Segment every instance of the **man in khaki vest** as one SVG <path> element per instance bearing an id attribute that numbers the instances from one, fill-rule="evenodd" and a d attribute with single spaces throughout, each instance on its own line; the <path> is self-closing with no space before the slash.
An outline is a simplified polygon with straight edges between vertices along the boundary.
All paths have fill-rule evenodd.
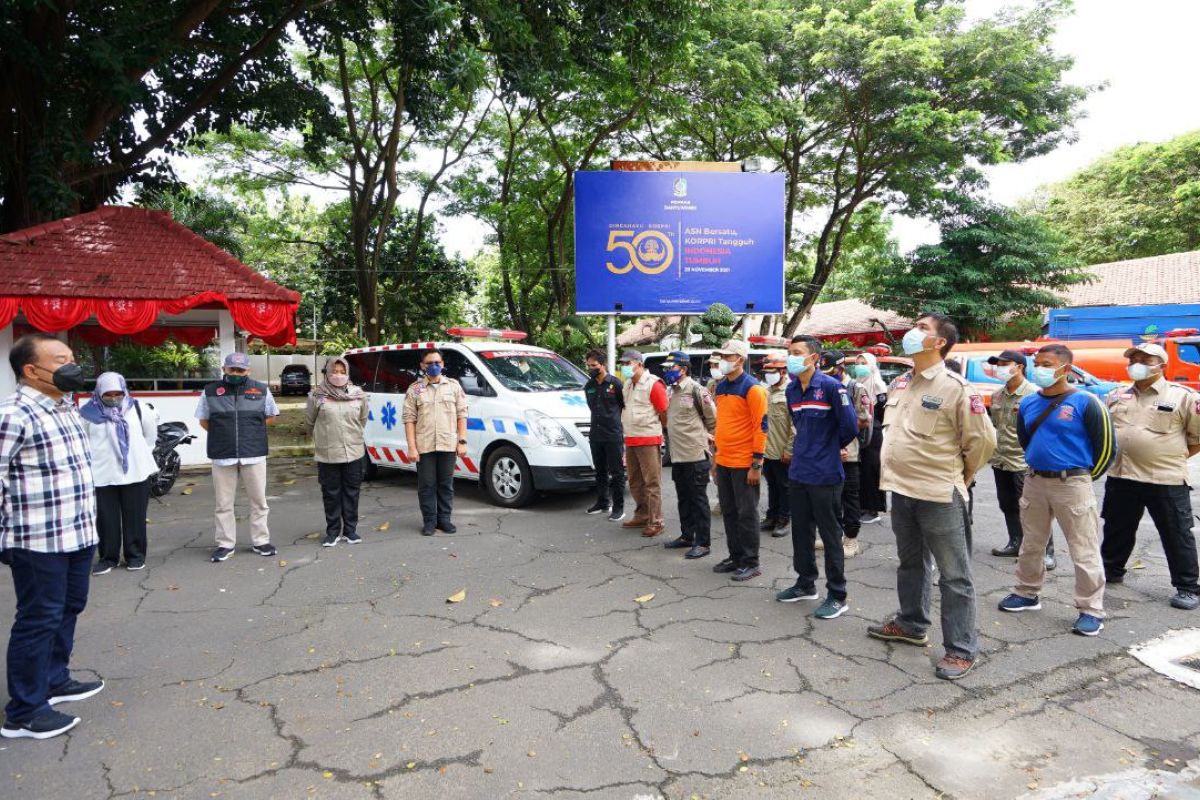
<path id="1" fill-rule="evenodd" d="M 1187 461 L 1200 451 L 1200 394 L 1166 380 L 1163 374 L 1168 354 L 1159 344 L 1145 343 L 1124 352 L 1133 386 L 1123 386 L 1110 393 L 1106 401 L 1117 432 L 1119 454 L 1107 480 L 1103 508 L 1104 527 L 1101 551 L 1108 583 L 1123 583 L 1143 512 L 1148 510 L 1159 534 L 1176 594 L 1169 600 L 1172 607 L 1191 611 L 1200 606 L 1196 546 L 1192 531 L 1193 521 Z"/>
<path id="2" fill-rule="evenodd" d="M 772 350 L 767 353 L 762 367 L 764 383 L 767 387 L 768 399 L 768 427 L 764 458 L 763 479 L 767 482 L 768 498 L 768 507 L 759 530 L 769 532 L 773 538 L 781 538 L 788 535 L 791 520 L 788 478 L 787 474 L 792 455 L 795 432 L 791 414 L 786 395 L 786 389 L 790 379 L 787 372 L 787 360 L 788 354 L 786 350 Z"/>
<path id="3" fill-rule="evenodd" d="M 625 403 L 622 413 L 622 426 L 624 431 L 629 488 L 636 504 L 633 517 L 621 526 L 628 529 L 643 528 L 642 536 L 653 537 L 665 531 L 661 508 L 661 482 L 663 430 L 667 422 L 668 397 L 662 381 L 645 369 L 643 355 L 637 350 L 626 350 L 619 361 L 621 376 L 624 382 L 623 393 Z"/>
<path id="4" fill-rule="evenodd" d="M 711 395 L 690 376 L 690 357 L 683 351 L 672 351 L 663 363 L 663 380 L 669 386 L 668 427 L 667 443 L 671 464 L 671 475 L 676 489 L 681 535 L 663 546 L 669 549 L 688 548 L 684 558 L 695 559 L 709 555 L 711 544 L 711 517 L 707 496 L 710 468 L 710 438 L 716 428 L 716 407 Z"/>

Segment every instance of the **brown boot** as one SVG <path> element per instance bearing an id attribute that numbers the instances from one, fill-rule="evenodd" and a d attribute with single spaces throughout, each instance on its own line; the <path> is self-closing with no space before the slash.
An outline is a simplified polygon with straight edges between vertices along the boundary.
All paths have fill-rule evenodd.
<path id="1" fill-rule="evenodd" d="M 651 538 L 659 535 L 664 532 L 665 528 L 664 524 L 660 523 L 654 523 L 649 525 L 643 530 L 642 535 L 644 537 Z"/>
<path id="2" fill-rule="evenodd" d="M 622 528 L 630 529 L 639 528 L 644 528 L 649 524 L 649 520 L 645 519 L 638 519 L 636 517 L 622 523 Z"/>

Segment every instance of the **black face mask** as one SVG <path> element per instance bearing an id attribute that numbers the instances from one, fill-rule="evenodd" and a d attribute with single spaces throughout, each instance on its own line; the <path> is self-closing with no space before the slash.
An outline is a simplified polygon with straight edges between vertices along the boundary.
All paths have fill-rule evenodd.
<path id="1" fill-rule="evenodd" d="M 52 371 L 36 365 L 38 369 L 51 374 L 53 385 L 62 392 L 76 392 L 83 391 L 86 387 L 86 383 L 82 368 L 77 363 L 68 363 Z"/>
<path id="2" fill-rule="evenodd" d="M 600 377 L 601 371 L 597 368 L 592 368 L 588 370 L 589 377 L 597 381 Z"/>

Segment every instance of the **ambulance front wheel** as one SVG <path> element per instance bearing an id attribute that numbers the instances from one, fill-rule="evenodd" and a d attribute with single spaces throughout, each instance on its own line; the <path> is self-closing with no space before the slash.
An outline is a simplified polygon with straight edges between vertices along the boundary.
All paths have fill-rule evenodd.
<path id="1" fill-rule="evenodd" d="M 515 508 L 527 505 L 533 498 L 534 490 L 532 473 L 527 461 L 518 448 L 506 445 L 498 448 L 491 453 L 486 460 L 482 480 L 486 492 L 493 503 L 503 507 Z"/>

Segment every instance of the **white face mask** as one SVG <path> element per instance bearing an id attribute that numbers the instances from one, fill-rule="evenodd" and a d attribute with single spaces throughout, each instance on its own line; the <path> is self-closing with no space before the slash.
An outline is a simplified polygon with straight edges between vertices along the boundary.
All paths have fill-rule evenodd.
<path id="1" fill-rule="evenodd" d="M 769 386 L 774 386 L 778 384 L 780 380 L 781 376 L 777 373 L 771 372 L 773 373 L 767 373 L 764 377 L 765 383 Z"/>
<path id="2" fill-rule="evenodd" d="M 724 376 L 721 370 L 717 367 L 710 367 L 709 372 L 711 378 L 718 379 Z"/>
<path id="3" fill-rule="evenodd" d="M 1158 367 L 1152 367 L 1148 365 L 1140 363 L 1134 363 L 1127 366 L 1127 372 L 1132 381 L 1142 381 L 1154 376 L 1158 371 Z"/>
<path id="4" fill-rule="evenodd" d="M 720 375 L 726 376 L 736 370 L 738 362 L 733 362 L 722 360 L 719 365 Z"/>
<path id="5" fill-rule="evenodd" d="M 1012 378 L 1016 370 L 1015 366 L 1010 365 L 1008 366 L 998 366 L 994 368 L 994 376 L 1000 380 L 1006 382 Z"/>

